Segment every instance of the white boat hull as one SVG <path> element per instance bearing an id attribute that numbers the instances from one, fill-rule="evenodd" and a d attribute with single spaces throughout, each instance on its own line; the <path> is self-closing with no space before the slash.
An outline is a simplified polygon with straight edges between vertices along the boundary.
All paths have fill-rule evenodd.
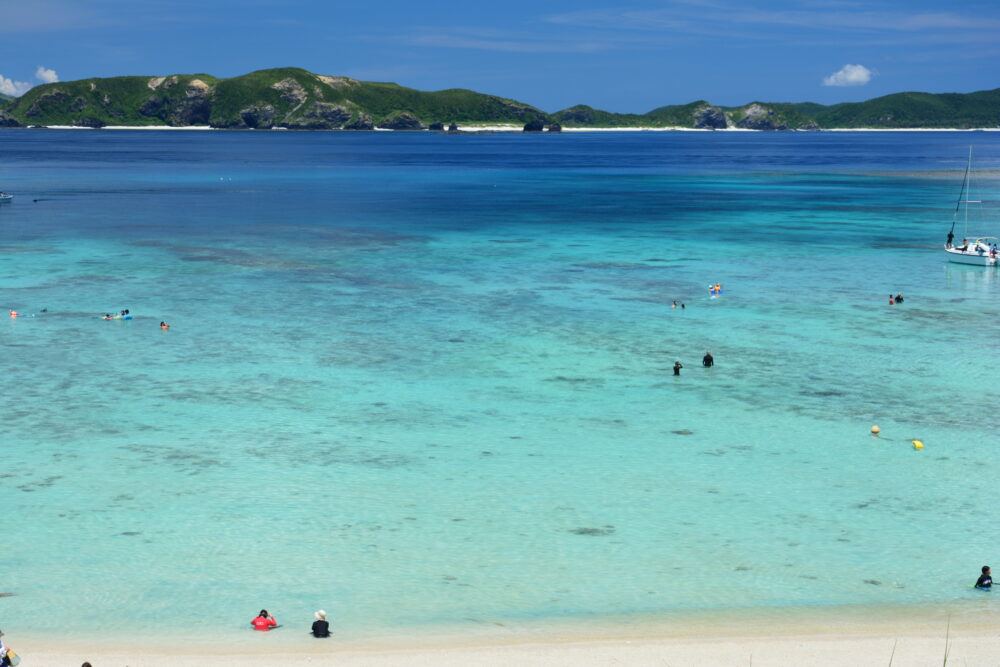
<path id="1" fill-rule="evenodd" d="M 956 263 L 983 266 L 996 266 L 997 262 L 996 258 L 991 256 L 987 249 L 982 254 L 973 249 L 964 251 L 957 248 L 945 248 L 949 261 Z"/>

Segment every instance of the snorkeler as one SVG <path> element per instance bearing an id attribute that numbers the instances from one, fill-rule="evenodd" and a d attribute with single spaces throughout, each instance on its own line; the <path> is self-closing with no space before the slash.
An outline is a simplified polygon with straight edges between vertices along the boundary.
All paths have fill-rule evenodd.
<path id="1" fill-rule="evenodd" d="M 990 566 L 983 566 L 981 570 L 982 573 L 975 584 L 975 588 L 988 591 L 991 590 L 992 582 Z"/>
<path id="2" fill-rule="evenodd" d="M 894 299 L 896 304 L 903 303 L 904 299 L 901 293 L 902 292 L 898 293 L 897 294 Z"/>
<path id="3" fill-rule="evenodd" d="M 714 366 L 714 358 L 709 349 L 706 353 L 702 361 L 704 367 L 708 368 Z"/>
<path id="4" fill-rule="evenodd" d="M 171 326 L 164 321 L 161 321 L 159 327 L 162 330 L 169 330 Z"/>
<path id="5" fill-rule="evenodd" d="M 676 376 L 680 376 L 680 371 L 683 367 L 681 363 L 682 362 L 676 361 L 673 367 L 673 375 Z"/>

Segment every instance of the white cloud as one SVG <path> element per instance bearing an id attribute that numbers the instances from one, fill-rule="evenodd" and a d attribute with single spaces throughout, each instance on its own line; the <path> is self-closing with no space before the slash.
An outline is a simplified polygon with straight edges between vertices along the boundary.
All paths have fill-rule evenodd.
<path id="1" fill-rule="evenodd" d="M 47 69 L 43 66 L 39 65 L 35 74 L 36 78 L 44 83 L 51 83 L 58 82 L 59 78 L 54 69 Z"/>
<path id="2" fill-rule="evenodd" d="M 0 93 L 17 97 L 22 95 L 33 86 L 30 82 L 24 82 L 12 80 L 0 75 Z"/>
<path id="3" fill-rule="evenodd" d="M 824 78 L 823 83 L 824 86 L 860 86 L 869 83 L 874 73 L 870 70 L 862 65 L 855 65 L 847 64 L 837 72 Z"/>

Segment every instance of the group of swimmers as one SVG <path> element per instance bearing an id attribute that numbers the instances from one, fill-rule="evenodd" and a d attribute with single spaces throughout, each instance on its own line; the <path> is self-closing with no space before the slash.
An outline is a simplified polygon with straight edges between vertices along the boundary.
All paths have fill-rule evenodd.
<path id="1" fill-rule="evenodd" d="M 889 299 L 889 305 L 891 306 L 895 304 L 899 304 L 903 303 L 904 299 L 900 291 L 894 296 L 890 294 Z"/>
<path id="2" fill-rule="evenodd" d="M 103 314 L 100 318 L 106 321 L 119 320 L 131 320 L 133 317 L 129 309 L 124 309 L 115 315 L 108 313 Z M 13 309 L 9 309 L 9 316 L 11 319 L 15 319 L 24 315 Z M 170 330 L 170 325 L 164 321 L 160 321 L 159 328 L 162 330 Z M 48 309 L 42 309 L 40 313 L 47 313 Z M 28 316 L 34 318 L 34 314 Z"/>
<path id="3" fill-rule="evenodd" d="M 315 620 L 312 624 L 310 633 L 317 638 L 325 638 L 330 636 L 329 624 L 326 618 L 326 613 L 323 609 L 314 613 Z M 256 631 L 268 631 L 273 628 L 281 627 L 273 616 L 269 614 L 266 609 L 262 609 L 259 613 L 250 623 Z"/>
<path id="4" fill-rule="evenodd" d="M 714 358 L 710 350 L 708 350 L 702 360 L 703 367 L 710 368 L 714 366 Z M 673 367 L 673 376 L 680 376 L 680 371 L 683 367 L 683 365 L 680 361 L 676 361 Z"/>

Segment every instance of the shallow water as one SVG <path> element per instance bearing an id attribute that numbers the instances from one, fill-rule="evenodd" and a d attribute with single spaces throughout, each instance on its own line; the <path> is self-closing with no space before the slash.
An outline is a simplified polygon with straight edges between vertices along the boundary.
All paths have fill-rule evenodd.
<path id="1" fill-rule="evenodd" d="M 413 627 L 766 606 L 909 603 L 961 600 L 995 549 L 988 521 L 1000 495 L 992 476 L 993 413 L 1000 397 L 992 362 L 1000 345 L 997 271 L 945 264 L 942 250 L 970 142 L 982 171 L 1000 168 L 1000 136 L 990 133 L 617 133 L 556 136 L 308 133 L 0 131 L 0 184 L 17 198 L 0 209 L 0 303 L 26 315 L 0 322 L 4 532 L 2 620 L 4 631 L 60 627 L 71 633 L 150 636 L 192 621 L 207 634 L 239 633 L 262 605 L 283 621 L 308 625 L 312 610 L 325 607 L 343 632 L 403 632 Z M 1000 200 L 1000 181 L 992 171 L 980 183 L 983 200 Z M 104 322 L 97 315 L 127 307 L 135 320 Z M 719 281 L 724 296 L 709 300 L 706 285 Z M 901 290 L 908 300 L 889 309 L 887 296 Z M 714 351 L 716 367 L 700 368 L 705 349 Z"/>

